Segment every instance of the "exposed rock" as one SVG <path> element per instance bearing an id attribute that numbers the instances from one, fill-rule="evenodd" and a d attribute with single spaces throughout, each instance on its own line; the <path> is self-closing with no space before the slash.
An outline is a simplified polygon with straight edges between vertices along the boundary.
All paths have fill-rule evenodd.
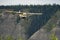
<path id="1" fill-rule="evenodd" d="M 13 15 L 13 14 L 5 13 L 2 14 L 2 16 L 0 17 L 0 34 L 2 37 L 5 37 L 9 35 L 13 36 L 15 40 L 17 40 L 18 37 L 20 37 L 23 38 L 23 40 L 26 40 L 27 39 L 26 31 L 27 29 L 25 28 L 27 25 L 28 22 L 26 23 L 26 21 L 24 19 L 19 20 L 19 19 L 16 18 L 18 17 L 18 14 Z M 17 22 L 18 19 L 18 22 Z M 18 22 L 20 22 L 18 23 Z M 4 39 L 3 40 L 4 40 Z"/>

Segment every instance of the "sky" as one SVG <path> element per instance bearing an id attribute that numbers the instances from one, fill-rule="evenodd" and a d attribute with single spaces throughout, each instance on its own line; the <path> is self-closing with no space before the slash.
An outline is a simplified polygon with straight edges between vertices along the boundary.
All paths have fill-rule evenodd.
<path id="1" fill-rule="evenodd" d="M 60 0 L 0 0 L 0 5 L 38 5 L 51 4 L 60 4 Z"/>

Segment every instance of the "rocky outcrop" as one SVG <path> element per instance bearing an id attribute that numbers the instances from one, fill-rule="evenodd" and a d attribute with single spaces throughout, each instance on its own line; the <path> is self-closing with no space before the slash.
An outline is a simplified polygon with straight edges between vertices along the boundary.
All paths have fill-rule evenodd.
<path id="1" fill-rule="evenodd" d="M 23 19 L 19 19 L 19 18 L 18 14 L 13 14 L 15 15 L 7 13 L 3 13 L 1 17 L 0 18 L 0 34 L 3 38 L 9 35 L 13 36 L 14 38 L 14 40 L 17 40 L 18 37 L 20 37 L 25 40 L 27 39 L 26 31 L 27 29 L 27 24 L 28 22 L 27 21 Z M 28 25 L 29 25 L 29 24 L 28 23 Z"/>

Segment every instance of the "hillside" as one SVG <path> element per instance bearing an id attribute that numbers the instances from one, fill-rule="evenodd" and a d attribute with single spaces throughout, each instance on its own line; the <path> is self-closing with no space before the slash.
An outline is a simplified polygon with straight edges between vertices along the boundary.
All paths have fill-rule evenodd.
<path id="1" fill-rule="evenodd" d="M 60 11 L 58 11 L 53 15 L 55 16 L 52 16 L 50 20 L 41 28 L 30 37 L 29 40 L 56 40 L 60 40 Z M 53 37 L 54 39 L 52 39 Z M 56 38 L 57 39 L 55 39 L 55 38 Z"/>
<path id="2" fill-rule="evenodd" d="M 34 15 L 29 17 L 30 18 L 24 19 L 19 19 L 21 18 L 17 15 L 19 14 L 15 14 L 11 13 L 12 14 L 8 13 L 0 13 L 1 14 L 0 17 L 0 40 L 1 38 L 2 36 L 2 40 L 6 40 L 6 38 L 10 39 L 8 38 L 13 38 L 13 40 L 19 40 L 17 39 L 24 40 L 28 40 L 28 38 L 30 38 L 35 32 L 41 28 L 43 27 L 41 26 L 44 26 L 53 15 L 54 14 L 56 10 L 53 12 L 52 11 L 52 10 L 48 12 L 50 12 L 49 14 L 46 10 L 47 13 L 43 13 L 43 15 L 39 16 Z M 3 10 L 2 12 L 4 12 Z M 41 31 L 41 33 L 42 33 L 42 32 Z"/>

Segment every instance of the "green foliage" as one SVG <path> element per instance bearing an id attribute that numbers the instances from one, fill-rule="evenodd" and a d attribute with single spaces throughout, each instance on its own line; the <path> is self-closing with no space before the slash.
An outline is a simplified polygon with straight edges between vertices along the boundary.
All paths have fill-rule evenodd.
<path id="1" fill-rule="evenodd" d="M 8 35 L 4 37 L 4 40 L 14 40 L 13 36 L 9 35 Z M 18 40 L 23 40 L 23 38 L 19 36 L 17 39 Z M 2 36 L 0 36 L 0 40 L 3 40 Z"/>
<path id="2" fill-rule="evenodd" d="M 49 22 L 48 27 L 46 27 L 47 32 L 50 32 L 55 26 L 56 28 L 56 24 L 54 23 L 50 23 Z"/>
<path id="3" fill-rule="evenodd" d="M 0 40 L 2 40 L 2 37 L 0 35 Z"/>
<path id="4" fill-rule="evenodd" d="M 25 10 L 31 12 L 37 12 L 35 13 L 39 12 L 43 12 L 44 10 L 48 12 L 48 9 L 51 13 L 51 8 L 54 12 L 57 8 L 58 9 L 60 10 L 60 5 L 59 5 L 53 4 L 55 5 L 17 5 L 5 6 L 0 6 L 0 9 L 10 9 L 18 11 L 18 10 L 25 11 Z"/>
<path id="5" fill-rule="evenodd" d="M 23 40 L 23 38 L 22 37 L 18 37 L 18 39 L 16 40 Z"/>
<path id="6" fill-rule="evenodd" d="M 58 39 L 55 34 L 56 33 L 52 33 L 50 36 L 50 39 L 53 40 L 58 40 Z"/>
<path id="7" fill-rule="evenodd" d="M 13 40 L 13 37 L 9 35 L 10 36 L 8 36 L 4 39 L 9 40 Z"/>

